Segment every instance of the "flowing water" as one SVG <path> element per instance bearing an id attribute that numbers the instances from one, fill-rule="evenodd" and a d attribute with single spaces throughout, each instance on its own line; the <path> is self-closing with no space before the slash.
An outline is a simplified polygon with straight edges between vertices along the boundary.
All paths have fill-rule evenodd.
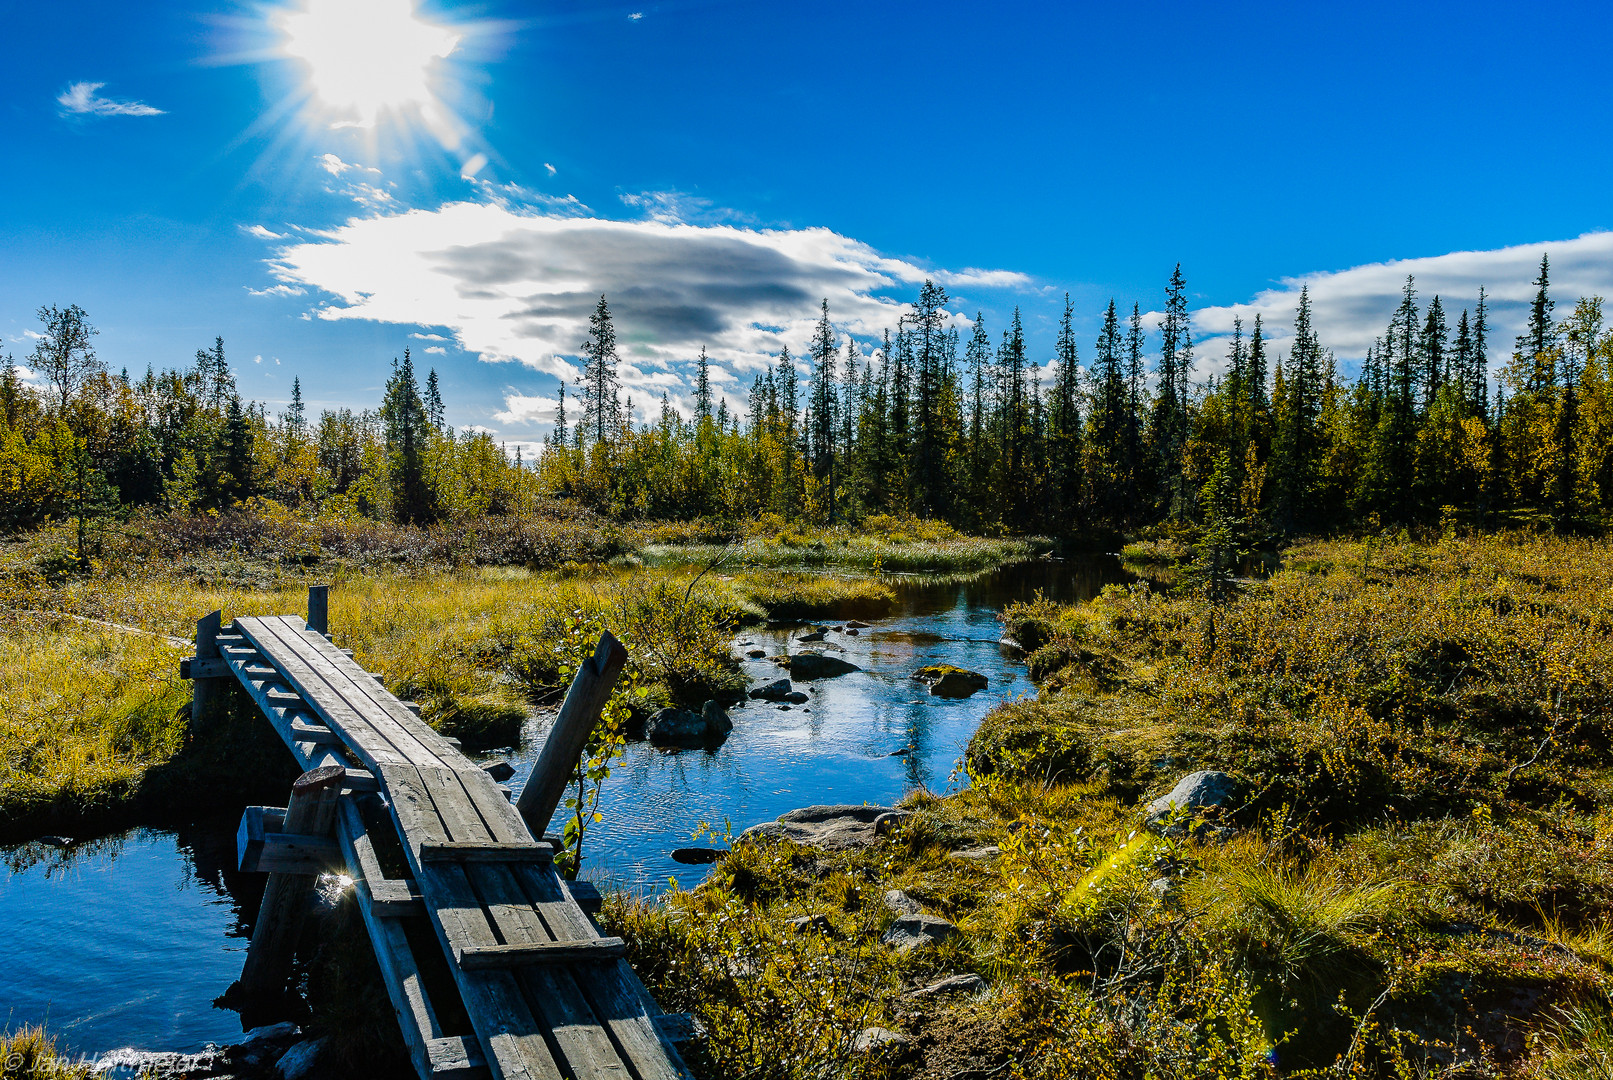
<path id="1" fill-rule="evenodd" d="M 1080 601 L 1129 576 L 1112 556 L 1088 556 L 1065 561 L 1024 563 L 956 582 L 893 576 L 898 598 L 895 609 L 855 635 L 830 631 L 827 638 L 861 671 L 805 685 L 810 701 L 788 709 L 752 700 L 731 710 L 734 732 L 718 749 L 665 752 L 644 743 L 630 744 L 606 784 L 600 806 L 606 819 L 588 833 L 583 876 L 619 887 L 653 891 L 673 879 L 692 886 L 706 871 L 671 859 L 675 847 L 712 845 L 690 837 L 703 822 L 734 833 L 800 806 L 824 803 L 892 803 L 918 784 L 944 792 L 978 722 L 997 702 L 1033 692 L 1017 649 L 1001 645 L 997 612 L 1009 602 L 1042 594 L 1060 602 Z M 0 1028 L 45 1021 L 71 1053 L 96 1053 L 121 1045 L 189 1052 L 239 1035 L 238 1015 L 210 1005 L 238 976 L 263 879 L 234 872 L 234 816 L 193 822 L 177 829 L 143 828 L 62 849 L 37 842 L 0 850 L 7 869 L 0 872 Z M 933 662 L 953 664 L 986 675 L 990 688 L 960 701 L 932 697 L 911 673 Z M 806 628 L 792 623 L 748 630 L 735 637 L 773 655 L 786 651 Z M 519 790 L 542 742 L 542 720 L 530 725 L 520 750 L 504 755 L 519 771 L 511 785 Z M 771 662 L 746 660 L 744 669 L 754 684 L 784 676 Z"/>

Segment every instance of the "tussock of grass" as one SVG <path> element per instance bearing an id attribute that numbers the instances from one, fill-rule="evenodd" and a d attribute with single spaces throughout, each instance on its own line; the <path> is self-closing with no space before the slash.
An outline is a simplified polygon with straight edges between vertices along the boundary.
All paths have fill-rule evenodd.
<path id="1" fill-rule="evenodd" d="M 43 1027 L 25 1026 L 14 1031 L 0 1033 L 0 1080 L 82 1080 L 92 1075 L 91 1066 L 86 1063 L 69 1061 L 58 1054 L 54 1037 L 48 1035 Z"/>

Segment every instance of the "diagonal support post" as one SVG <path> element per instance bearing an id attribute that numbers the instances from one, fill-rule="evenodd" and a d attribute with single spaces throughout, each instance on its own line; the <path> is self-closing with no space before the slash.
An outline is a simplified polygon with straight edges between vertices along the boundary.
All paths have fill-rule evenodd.
<path id="1" fill-rule="evenodd" d="M 516 803 L 517 808 L 534 837 L 542 837 L 574 775 L 577 763 L 608 701 L 627 659 L 626 650 L 608 630 L 601 634 L 595 653 L 580 665 L 531 774 Z"/>

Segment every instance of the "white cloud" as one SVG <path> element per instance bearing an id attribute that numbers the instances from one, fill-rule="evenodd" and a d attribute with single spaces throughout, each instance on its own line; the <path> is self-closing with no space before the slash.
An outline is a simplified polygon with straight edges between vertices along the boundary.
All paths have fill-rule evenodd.
<path id="1" fill-rule="evenodd" d="M 442 335 L 416 332 L 409 335 L 412 339 L 439 342 L 450 340 Z"/>
<path id="2" fill-rule="evenodd" d="M 468 180 L 474 178 L 488 163 L 488 158 L 486 154 L 478 152 L 466 161 L 461 169 L 461 177 Z"/>
<path id="3" fill-rule="evenodd" d="M 446 355 L 446 348 L 439 346 L 429 346 L 424 349 L 425 354 Z"/>
<path id="4" fill-rule="evenodd" d="M 644 16 L 642 12 L 636 12 L 628 14 L 628 20 L 636 22 L 642 20 Z"/>
<path id="5" fill-rule="evenodd" d="M 556 175 L 557 171 L 556 167 L 549 163 L 545 162 L 543 167 L 547 170 L 549 176 L 552 177 Z"/>
<path id="6" fill-rule="evenodd" d="M 906 306 L 889 293 L 910 296 L 916 282 L 947 274 L 881 255 L 865 244 L 823 228 L 766 230 L 729 225 L 698 225 L 669 220 L 621 221 L 536 212 L 499 202 L 459 202 L 437 208 L 357 218 L 314 239 L 280 248 L 271 264 L 275 277 L 329 293 L 337 300 L 316 310 L 317 317 L 447 328 L 461 347 L 488 362 L 513 361 L 568 380 L 576 375 L 575 358 L 588 332 L 588 318 L 601 294 L 608 295 L 617 324 L 624 385 L 639 405 L 685 383 L 688 365 L 704 344 L 715 362 L 741 372 L 760 370 L 783 345 L 804 352 L 823 297 L 839 330 L 870 340 L 894 325 Z M 993 285 L 1027 280 L 1001 271 L 963 270 L 951 276 Z"/>
<path id="7" fill-rule="evenodd" d="M 262 289 L 254 289 L 249 286 L 245 287 L 249 294 L 255 297 L 288 297 L 305 295 L 306 290 L 300 287 L 282 283 Z"/>
<path id="8" fill-rule="evenodd" d="M 263 358 L 261 354 L 259 354 L 254 356 L 253 362 L 256 364 L 260 364 L 263 362 Z"/>
<path id="9" fill-rule="evenodd" d="M 511 390 L 504 394 L 504 408 L 494 413 L 493 418 L 502 424 L 530 424 L 553 421 L 558 399 L 534 395 L 527 395 Z"/>
<path id="10" fill-rule="evenodd" d="M 1262 316 L 1264 333 L 1286 352 L 1301 286 L 1309 287 L 1317 331 L 1323 344 L 1343 360 L 1358 361 L 1377 337 L 1381 336 L 1399 300 L 1408 274 L 1414 277 L 1421 309 L 1438 293 L 1453 331 L 1462 308 L 1473 310 L 1481 286 L 1485 287 L 1491 328 L 1489 342 L 1492 365 L 1510 354 L 1513 339 L 1524 327 L 1542 254 L 1550 256 L 1550 289 L 1563 315 L 1580 296 L 1613 296 L 1613 232 L 1594 232 L 1569 240 L 1533 243 L 1485 251 L 1468 251 L 1363 265 L 1339 271 L 1318 272 L 1284 280 L 1246 303 L 1202 308 L 1192 313 L 1195 336 L 1205 339 L 1201 370 L 1218 370 L 1226 348 L 1222 336 L 1231 332 L 1234 316 L 1242 316 L 1247 334 L 1257 313 Z"/>
<path id="11" fill-rule="evenodd" d="M 242 226 L 242 231 L 255 238 L 265 240 L 276 240 L 285 239 L 284 234 L 278 234 L 259 224 L 255 224 L 251 226 Z"/>
<path id="12" fill-rule="evenodd" d="M 378 170 L 349 163 L 332 153 L 325 153 L 317 159 L 320 165 L 330 174 L 334 176 L 339 176 L 348 171 L 357 170 L 378 174 Z"/>
<path id="13" fill-rule="evenodd" d="M 164 110 L 136 101 L 120 101 L 100 96 L 97 92 L 106 83 L 82 81 L 72 84 L 58 96 L 57 101 L 64 114 L 103 116 L 155 116 L 164 114 Z"/>

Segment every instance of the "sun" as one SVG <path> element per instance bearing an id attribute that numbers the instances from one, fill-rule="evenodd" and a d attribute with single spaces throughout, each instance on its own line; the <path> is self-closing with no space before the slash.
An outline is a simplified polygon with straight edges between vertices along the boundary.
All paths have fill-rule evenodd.
<path id="1" fill-rule="evenodd" d="M 422 20 L 416 13 L 414 0 L 305 0 L 302 7 L 282 12 L 276 22 L 284 35 L 283 53 L 307 64 L 309 89 L 337 118 L 333 126 L 373 127 L 385 113 L 401 114 L 416 110 L 428 116 L 437 110 L 430 79 L 432 64 L 453 54 L 463 36 L 456 30 Z"/>

